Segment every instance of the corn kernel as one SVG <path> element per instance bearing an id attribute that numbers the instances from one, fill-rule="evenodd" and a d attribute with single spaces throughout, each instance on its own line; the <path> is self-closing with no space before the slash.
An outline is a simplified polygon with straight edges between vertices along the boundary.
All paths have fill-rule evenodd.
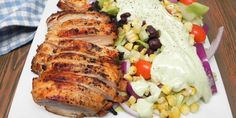
<path id="1" fill-rule="evenodd" d="M 126 80 L 131 81 L 133 80 L 132 76 L 129 74 L 125 74 L 124 77 Z"/>
<path id="2" fill-rule="evenodd" d="M 148 96 L 150 93 L 149 89 L 148 91 L 147 89 L 144 94 L 146 96 Z"/>
<path id="3" fill-rule="evenodd" d="M 166 85 L 164 85 L 161 89 L 163 93 L 165 93 L 167 95 L 171 93 L 171 88 Z"/>
<path id="4" fill-rule="evenodd" d="M 127 25 L 123 25 L 123 28 L 125 32 L 129 32 L 131 28 L 130 24 L 125 24 Z"/>
<path id="5" fill-rule="evenodd" d="M 161 110 L 160 114 L 160 118 L 167 118 L 169 115 L 168 111 L 164 110 Z"/>
<path id="6" fill-rule="evenodd" d="M 127 43 L 127 45 L 126 43 L 124 47 L 128 50 L 131 51 L 133 47 L 133 43 Z"/>
<path id="7" fill-rule="evenodd" d="M 139 47 L 139 45 L 135 45 L 134 44 L 133 49 L 137 51 Z"/>
<path id="8" fill-rule="evenodd" d="M 131 63 L 136 63 L 139 59 L 135 57 L 132 57 L 129 59 Z"/>
<path id="9" fill-rule="evenodd" d="M 191 93 L 189 94 L 194 95 L 195 95 L 197 90 L 195 88 L 191 87 Z"/>
<path id="10" fill-rule="evenodd" d="M 135 33 L 133 32 L 135 31 L 131 30 L 127 32 L 126 35 L 127 40 L 132 43 L 139 39 L 138 35 Z"/>
<path id="11" fill-rule="evenodd" d="M 168 95 L 166 98 L 170 106 L 175 106 L 177 102 L 176 97 L 173 95 Z"/>
<path id="12" fill-rule="evenodd" d="M 160 104 L 166 102 L 166 101 L 165 97 L 161 97 L 156 101 Z"/>
<path id="13" fill-rule="evenodd" d="M 131 96 L 128 101 L 130 105 L 132 105 L 136 103 L 136 98 L 133 96 Z"/>
<path id="14" fill-rule="evenodd" d="M 156 56 L 156 54 L 152 54 L 149 56 L 151 60 L 154 60 Z"/>
<path id="15" fill-rule="evenodd" d="M 191 90 L 188 88 L 182 91 L 181 92 L 182 95 L 186 97 L 190 96 L 191 94 Z"/>
<path id="16" fill-rule="evenodd" d="M 164 6 L 168 6 L 170 3 L 170 1 L 166 0 L 164 0 Z"/>
<path id="17" fill-rule="evenodd" d="M 173 107 L 170 112 L 169 114 L 169 118 L 180 118 L 180 112 L 178 107 Z"/>
<path id="18" fill-rule="evenodd" d="M 186 115 L 190 112 L 190 108 L 185 104 L 180 107 L 180 112 L 185 115 Z"/>
<path id="19" fill-rule="evenodd" d="M 137 71 L 137 68 L 135 66 L 131 66 L 128 71 L 129 74 L 131 75 L 135 75 Z"/>
<path id="20" fill-rule="evenodd" d="M 168 110 L 169 108 L 169 106 L 167 102 L 162 102 L 164 103 L 158 104 L 157 103 L 156 108 L 161 111 L 162 110 Z"/>
<path id="21" fill-rule="evenodd" d="M 199 109 L 199 104 L 197 103 L 192 103 L 194 104 L 190 105 L 190 110 L 192 113 L 196 113 Z"/>
<path id="22" fill-rule="evenodd" d="M 131 106 L 131 104 L 127 101 L 124 103 L 128 106 Z"/>
<path id="23" fill-rule="evenodd" d="M 185 21 L 184 26 L 187 30 L 189 32 L 193 31 L 192 30 L 193 24 L 190 22 L 186 22 Z"/>
<path id="24" fill-rule="evenodd" d="M 145 54 L 147 50 L 145 47 L 144 49 L 141 50 L 143 51 L 139 52 L 143 55 L 145 55 Z"/>
<path id="25" fill-rule="evenodd" d="M 133 33 L 139 34 L 141 30 L 141 26 L 136 25 L 131 29 L 135 32 Z"/>
<path id="26" fill-rule="evenodd" d="M 139 76 L 133 76 L 133 81 L 137 81 L 141 79 L 143 79 Z"/>

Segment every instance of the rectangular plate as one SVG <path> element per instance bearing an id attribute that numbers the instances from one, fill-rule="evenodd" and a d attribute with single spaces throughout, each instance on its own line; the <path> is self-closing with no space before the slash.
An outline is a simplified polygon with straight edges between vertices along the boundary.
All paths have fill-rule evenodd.
<path id="1" fill-rule="evenodd" d="M 60 118 L 63 116 L 56 115 L 47 111 L 42 107 L 38 105 L 34 102 L 31 94 L 32 86 L 32 79 L 38 75 L 36 75 L 31 72 L 31 63 L 33 56 L 37 54 L 36 53 L 37 46 L 41 44 L 45 39 L 45 34 L 47 33 L 47 29 L 46 20 L 52 13 L 56 13 L 59 10 L 56 5 L 58 1 L 59 0 L 48 0 L 47 4 L 40 23 L 27 58 L 26 62 L 21 75 L 12 104 L 9 114 L 9 118 Z M 207 118 L 205 117 L 214 118 L 232 118 L 232 116 L 230 108 L 223 83 L 222 80 L 215 58 L 214 58 L 210 60 L 211 67 L 214 73 L 216 73 L 217 77 L 217 79 L 216 84 L 218 89 L 218 93 L 212 97 L 209 103 L 205 104 L 201 104 L 199 112 L 194 114 L 190 114 L 185 117 L 192 118 Z M 124 112 L 118 112 L 118 115 L 116 116 L 109 114 L 105 117 L 132 117 Z M 208 41 L 207 44 L 209 45 Z"/>

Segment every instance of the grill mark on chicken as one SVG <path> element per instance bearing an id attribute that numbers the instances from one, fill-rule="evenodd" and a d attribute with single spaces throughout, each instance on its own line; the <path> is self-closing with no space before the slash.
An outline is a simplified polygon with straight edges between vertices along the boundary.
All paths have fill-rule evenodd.
<path id="1" fill-rule="evenodd" d="M 64 41 L 59 41 L 55 42 L 47 41 L 38 47 L 37 52 L 40 53 L 49 53 L 51 55 L 58 53 L 65 52 L 81 53 L 85 54 L 86 53 L 88 57 L 99 57 L 99 58 L 107 56 L 113 58 L 118 58 L 118 52 L 113 49 L 106 48 L 104 47 L 100 47 L 91 43 L 87 43 L 83 41 L 77 40 L 62 40 Z M 73 50 L 74 47 L 77 50 Z M 66 49 L 61 49 L 61 48 L 65 48 Z M 92 56 L 91 54 L 92 52 Z M 94 54 L 95 53 L 97 54 Z"/>
<path id="2" fill-rule="evenodd" d="M 114 59 L 114 58 L 118 58 L 119 54 L 117 53 L 119 52 L 113 49 L 109 49 L 105 47 L 99 46 L 94 44 L 79 40 L 61 40 L 63 41 L 54 42 L 54 45 L 53 43 L 53 42 L 47 42 L 47 41 L 45 42 L 47 46 L 53 45 L 53 46 L 58 47 L 54 49 L 55 52 L 72 51 L 77 51 L 82 52 L 96 56 L 106 56 L 110 57 Z M 43 43 L 42 45 L 44 45 Z"/>
<path id="3" fill-rule="evenodd" d="M 48 54 L 43 52 L 37 53 L 37 54 L 33 59 L 31 68 L 33 69 L 31 70 L 37 74 L 41 73 L 42 71 L 46 70 L 47 67 L 46 64 L 50 64 L 51 60 L 62 59 L 67 59 L 80 61 L 78 60 L 84 60 L 88 62 L 89 63 L 95 63 L 103 65 L 101 66 L 106 66 L 111 67 L 109 66 L 116 67 L 116 62 L 110 58 L 104 57 L 97 57 L 84 53 L 73 51 L 64 51 L 66 52 L 54 53 L 48 56 Z"/>
<path id="4" fill-rule="evenodd" d="M 78 63 L 77 64 L 61 62 L 52 62 L 51 68 L 50 66 L 49 68 L 53 70 L 64 71 L 69 71 L 77 73 L 92 74 L 99 75 L 109 81 L 113 82 L 115 85 L 115 81 L 116 82 L 120 80 L 115 77 L 119 75 L 117 75 L 112 74 L 115 72 L 111 69 L 100 66 L 90 64 Z"/>
<path id="5" fill-rule="evenodd" d="M 45 42 L 38 47 L 36 56 L 32 59 L 32 71 L 38 74 L 38 78 L 33 79 L 33 85 L 32 94 L 34 101 L 40 105 L 43 105 L 49 111 L 61 115 L 74 117 L 95 116 L 104 116 L 112 106 L 113 102 L 121 102 L 126 99 L 118 94 L 119 87 L 116 86 L 121 84 L 119 84 L 121 76 L 119 68 L 116 61 L 118 59 L 119 55 L 118 51 L 110 47 L 106 47 L 113 45 L 114 41 L 117 37 L 117 30 L 116 25 L 112 23 L 110 17 L 105 14 L 93 11 L 86 11 L 90 7 L 87 0 L 60 0 L 58 5 L 63 11 L 53 14 L 47 19 L 48 31 Z"/>
<path id="6" fill-rule="evenodd" d="M 32 91 L 32 95 L 34 96 L 35 101 L 41 101 L 46 99 L 49 100 L 56 102 L 61 102 L 61 103 L 70 105 L 75 106 L 73 105 L 77 106 L 91 109 L 91 110 L 95 111 L 95 113 L 99 111 L 103 106 L 104 103 L 106 102 L 103 96 L 86 88 L 82 86 L 76 86 L 66 83 L 55 82 L 50 80 L 48 81 L 46 81 L 38 79 L 34 79 L 33 82 L 33 86 L 36 88 Z"/>
<path id="7" fill-rule="evenodd" d="M 115 24 L 110 22 L 110 18 L 107 16 L 103 14 L 96 12 L 90 12 L 80 13 L 73 11 L 63 11 L 52 15 L 47 21 L 48 23 L 48 28 L 49 32 L 47 34 L 47 39 L 51 39 L 55 38 L 58 40 L 66 38 L 70 38 L 82 40 L 97 44 L 108 46 L 109 46 L 113 45 L 114 41 L 117 37 L 116 27 Z"/>
<path id="8" fill-rule="evenodd" d="M 108 15 L 107 17 L 107 15 L 96 12 L 84 12 L 84 13 L 73 11 L 61 11 L 59 12 L 58 12 L 54 14 L 53 14 L 47 19 L 47 23 L 49 28 L 52 26 L 54 26 L 59 23 L 59 24 L 69 20 L 75 19 L 79 19 L 94 20 L 100 21 L 106 23 L 110 23 L 111 21 L 109 17 Z"/>
<path id="9" fill-rule="evenodd" d="M 115 32 L 112 31 L 112 26 L 103 26 L 99 27 L 89 26 L 74 26 L 76 25 L 72 26 L 68 28 L 67 27 L 61 28 L 57 28 L 57 30 L 50 30 L 47 36 L 48 37 L 49 37 L 53 35 L 63 38 L 65 38 L 79 37 L 77 38 L 82 37 L 86 37 L 87 35 L 91 36 L 92 35 L 107 36 L 111 35 L 111 36 L 115 37 Z"/>
<path id="10" fill-rule="evenodd" d="M 67 52 L 63 53 L 59 53 L 58 55 L 50 56 L 47 60 L 47 62 L 50 62 L 52 60 L 63 59 L 67 59 L 77 61 L 83 60 L 87 62 L 88 63 L 94 63 L 98 64 L 102 66 L 116 66 L 114 60 L 111 60 L 105 61 L 99 58 L 88 57 L 87 55 L 75 53 Z"/>
<path id="11" fill-rule="evenodd" d="M 44 73 L 41 77 L 46 81 L 51 80 L 57 82 L 67 83 L 79 85 L 83 86 L 96 92 L 102 94 L 105 98 L 109 100 L 113 100 L 116 94 L 116 90 L 113 88 L 109 86 L 105 83 L 95 78 L 87 77 L 83 76 L 79 76 L 70 72 L 60 72 L 51 71 Z"/>
<path id="12" fill-rule="evenodd" d="M 115 27 L 114 24 L 108 23 L 101 23 L 101 21 L 92 20 L 78 19 L 71 19 L 73 20 L 69 20 L 62 23 L 49 28 L 49 31 L 56 31 L 65 30 L 74 29 L 72 28 L 77 29 L 75 28 L 80 29 L 91 28 L 93 27 L 100 31 L 101 32 L 107 32 L 107 34 L 115 35 L 111 33 L 115 33 L 112 29 Z"/>
<path id="13" fill-rule="evenodd" d="M 99 28 L 99 27 L 102 28 L 102 27 L 108 29 L 113 27 L 113 24 L 109 23 L 104 23 L 100 21 L 91 19 L 92 20 L 82 19 L 72 19 L 64 22 L 58 23 L 55 25 L 49 28 L 49 30 L 55 30 L 55 28 L 65 28 L 76 27 L 74 26 L 79 27 L 91 27 L 91 26 Z"/>
<path id="14" fill-rule="evenodd" d="M 112 25 L 107 23 L 101 23 L 103 22 L 92 19 L 90 20 L 84 19 L 72 19 L 67 21 L 66 21 L 60 24 L 59 26 L 63 27 L 72 26 L 70 25 L 83 26 L 100 26 L 101 24 L 104 25 Z M 58 26 L 57 24 L 56 26 Z"/>

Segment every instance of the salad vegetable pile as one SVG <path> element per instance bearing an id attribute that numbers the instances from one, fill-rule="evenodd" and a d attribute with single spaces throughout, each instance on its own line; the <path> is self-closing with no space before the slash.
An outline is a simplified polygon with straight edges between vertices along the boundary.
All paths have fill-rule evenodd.
<path id="1" fill-rule="evenodd" d="M 127 82 L 127 93 L 129 97 L 126 102 L 121 104 L 121 107 L 130 114 L 137 117 L 153 117 L 153 114 L 157 114 L 162 118 L 168 117 L 171 118 L 179 118 L 181 114 L 186 115 L 191 112 L 194 113 L 198 111 L 200 106 L 201 101 L 208 102 L 213 94 L 217 92 L 215 81 L 208 62 L 207 55 L 203 46 L 208 30 L 207 26 L 202 21 L 203 17 L 209 9 L 208 7 L 194 0 L 111 0 L 98 0 L 98 5 L 102 11 L 107 13 L 117 18 L 118 30 L 118 37 L 114 45 L 118 51 L 122 54 L 121 68 L 124 75 L 123 77 Z M 221 39 L 220 35 L 217 40 Z"/>

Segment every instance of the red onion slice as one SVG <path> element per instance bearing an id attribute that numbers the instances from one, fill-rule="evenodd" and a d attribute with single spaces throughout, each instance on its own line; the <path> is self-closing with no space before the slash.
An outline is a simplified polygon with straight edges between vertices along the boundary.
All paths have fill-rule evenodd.
<path id="1" fill-rule="evenodd" d="M 173 3 L 177 3 L 179 1 L 177 0 L 168 0 Z"/>
<path id="2" fill-rule="evenodd" d="M 141 98 L 140 96 L 135 93 L 130 83 L 128 83 L 127 88 L 127 92 L 130 96 L 134 96 L 136 99 Z"/>
<path id="3" fill-rule="evenodd" d="M 209 28 L 209 26 L 208 25 L 204 23 L 203 28 L 206 34 L 208 34 Z"/>
<path id="4" fill-rule="evenodd" d="M 97 0 L 89 0 L 89 4 L 90 4 L 96 1 Z"/>
<path id="5" fill-rule="evenodd" d="M 120 105 L 124 111 L 131 115 L 135 117 L 139 117 L 139 114 L 135 111 L 133 110 L 128 106 L 124 103 L 120 103 Z"/>
<path id="6" fill-rule="evenodd" d="M 129 60 L 125 60 L 121 62 L 121 70 L 123 74 L 126 74 L 127 73 L 129 68 L 130 68 L 131 64 Z"/>
<path id="7" fill-rule="evenodd" d="M 213 94 L 217 93 L 217 89 L 215 83 L 214 77 L 209 63 L 208 60 L 204 47 L 202 43 L 196 43 L 195 46 L 197 50 L 197 53 L 203 65 L 205 71 L 208 77 L 210 87 L 211 87 L 212 94 Z"/>
<path id="8" fill-rule="evenodd" d="M 222 39 L 223 34 L 224 30 L 224 27 L 223 26 L 219 28 L 218 31 L 216 38 L 213 40 L 211 44 L 209 49 L 206 50 L 206 53 L 207 57 L 209 60 L 213 57 L 217 50 Z"/>
<path id="9" fill-rule="evenodd" d="M 114 108 L 112 109 L 116 109 L 119 105 L 118 103 L 114 103 L 112 107 Z"/>

